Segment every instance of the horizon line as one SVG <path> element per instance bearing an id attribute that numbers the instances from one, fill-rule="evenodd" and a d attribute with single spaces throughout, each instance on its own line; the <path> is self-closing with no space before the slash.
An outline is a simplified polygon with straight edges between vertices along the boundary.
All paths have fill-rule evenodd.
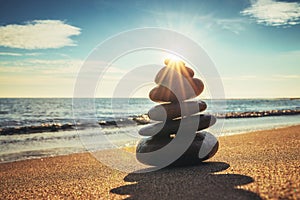
<path id="1" fill-rule="evenodd" d="M 98 99 L 124 99 L 129 97 L 46 97 L 40 96 L 42 97 L 35 97 L 29 96 L 27 97 L 0 97 L 0 99 L 52 99 L 74 99 L 72 98 L 79 99 L 93 98 Z M 220 98 L 192 98 L 195 99 L 201 99 L 205 100 L 209 99 L 222 100 L 228 100 L 247 99 L 289 99 L 293 100 L 300 99 L 300 95 L 299 97 L 256 97 L 258 98 L 252 97 L 238 97 Z M 147 97 L 131 97 L 128 99 L 150 99 Z M 187 100 L 191 100 L 193 99 L 189 99 Z"/>

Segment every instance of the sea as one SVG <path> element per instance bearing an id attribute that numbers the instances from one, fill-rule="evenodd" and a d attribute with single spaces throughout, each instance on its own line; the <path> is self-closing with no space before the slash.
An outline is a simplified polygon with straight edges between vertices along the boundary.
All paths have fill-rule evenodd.
<path id="1" fill-rule="evenodd" d="M 11 162 L 21 160 L 56 156 L 82 152 L 113 148 L 121 148 L 135 145 L 143 136 L 138 135 L 138 130 L 147 125 L 148 121 L 136 120 L 140 118 L 147 119 L 146 115 L 149 109 L 157 104 L 146 98 L 88 98 L 84 99 L 62 98 L 0 98 L 0 162 Z M 217 116 L 217 122 L 207 130 L 217 137 L 244 133 L 259 130 L 271 129 L 300 124 L 300 98 L 284 98 L 282 99 L 204 99 L 207 105 L 207 109 L 202 114 L 211 114 Z"/>

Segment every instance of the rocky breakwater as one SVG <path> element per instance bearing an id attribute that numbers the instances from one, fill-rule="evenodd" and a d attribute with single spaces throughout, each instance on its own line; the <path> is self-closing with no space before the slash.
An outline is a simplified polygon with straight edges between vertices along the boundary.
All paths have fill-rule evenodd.
<path id="1" fill-rule="evenodd" d="M 216 122 L 216 118 L 211 115 L 201 114 L 207 107 L 206 103 L 200 100 L 193 99 L 200 95 L 204 88 L 203 82 L 199 79 L 194 77 L 194 71 L 190 68 L 185 66 L 185 62 L 179 61 L 167 60 L 165 62 L 166 66 L 159 71 L 155 78 L 155 82 L 158 86 L 151 90 L 148 97 L 153 101 L 159 104 L 150 109 L 148 113 L 149 118 L 154 122 L 140 129 L 139 134 L 147 137 L 140 140 L 136 148 L 137 158 L 140 162 L 148 165 L 157 166 L 157 162 L 151 156 L 138 156 L 147 153 L 155 152 L 169 145 L 177 137 L 190 134 L 191 140 L 189 146 L 185 147 L 183 152 L 174 159 L 168 166 L 185 166 L 197 164 L 214 156 L 218 149 L 219 144 L 217 138 L 210 133 L 202 130 L 211 126 Z M 182 148 L 180 143 L 172 143 L 173 147 L 169 149 L 175 152 L 177 148 Z M 173 153 L 168 151 L 169 155 Z M 157 158 L 158 160 L 164 158 Z"/>

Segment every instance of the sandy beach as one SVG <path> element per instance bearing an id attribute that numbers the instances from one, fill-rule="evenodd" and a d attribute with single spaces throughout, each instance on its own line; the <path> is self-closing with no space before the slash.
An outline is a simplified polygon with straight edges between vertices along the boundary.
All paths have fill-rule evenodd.
<path id="1" fill-rule="evenodd" d="M 216 156 L 200 165 L 190 167 L 166 169 L 144 174 L 128 174 L 111 169 L 97 161 L 92 155 L 85 153 L 22 161 L 0 164 L 0 177 L 1 181 L 0 188 L 0 199 L 120 199 L 262 199 L 300 199 L 300 125 L 290 127 L 223 137 L 219 137 L 220 147 Z"/>

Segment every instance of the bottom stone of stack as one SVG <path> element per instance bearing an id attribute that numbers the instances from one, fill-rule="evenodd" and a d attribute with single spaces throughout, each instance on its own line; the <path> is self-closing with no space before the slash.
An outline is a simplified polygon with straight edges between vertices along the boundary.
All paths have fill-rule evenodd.
<path id="1" fill-rule="evenodd" d="M 186 166 L 195 165 L 200 163 L 214 156 L 218 150 L 219 144 L 217 138 L 208 132 L 203 131 L 197 133 L 192 143 L 184 153 L 176 160 L 168 165 L 169 167 Z M 160 138 L 154 137 L 148 137 L 150 138 L 145 138 L 139 141 L 136 150 L 137 153 L 148 153 L 153 152 L 162 148 L 171 142 L 173 138 L 169 137 L 164 137 Z M 147 165 L 156 166 L 156 165 L 152 163 L 154 159 L 148 160 L 144 158 L 146 157 L 141 156 L 137 156 L 137 159 L 142 163 Z"/>

